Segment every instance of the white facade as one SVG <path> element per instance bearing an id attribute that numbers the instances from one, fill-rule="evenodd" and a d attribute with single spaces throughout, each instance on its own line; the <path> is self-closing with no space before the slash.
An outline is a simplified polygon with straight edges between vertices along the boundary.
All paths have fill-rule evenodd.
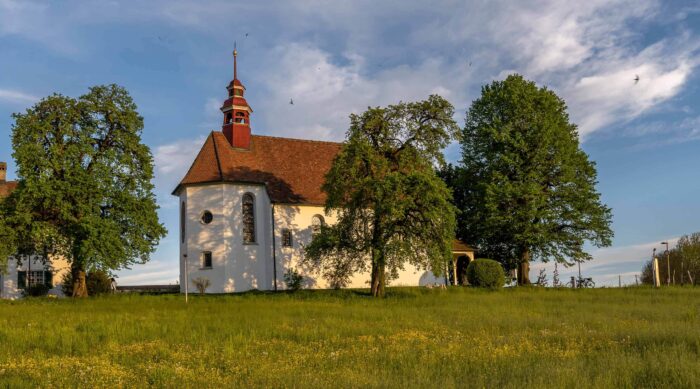
<path id="1" fill-rule="evenodd" d="M 305 205 L 272 204 L 264 185 L 224 183 L 183 186 L 179 193 L 181 220 L 180 243 L 180 289 L 184 293 L 186 281 L 191 292 L 196 290 L 192 280 L 205 277 L 211 283 L 206 293 L 227 293 L 254 290 L 274 290 L 275 281 L 279 290 L 285 289 L 283 275 L 290 268 L 302 274 L 306 288 L 329 288 L 329 282 L 300 265 L 303 246 L 312 240 L 312 220 L 316 214 L 322 216 L 325 223 L 332 224 L 336 222 L 335 215 L 325 215 L 321 206 Z M 443 277 L 437 277 L 430 272 L 407 265 L 396 280 L 392 280 L 391 286 L 414 286 L 446 282 Z M 255 200 L 255 243 L 245 244 L 243 239 L 242 200 L 245 193 L 251 193 Z M 352 288 L 369 287 L 370 274 L 355 274 L 348 286 Z M 291 231 L 291 247 L 284 247 L 282 234 L 285 228 Z M 209 224 L 203 223 L 202 216 L 207 210 L 213 217 Z M 211 253 L 211 268 L 205 266 L 205 253 Z M 274 243 L 273 238 L 273 212 L 274 216 Z"/>
<path id="2" fill-rule="evenodd" d="M 7 271 L 0 274 L 0 298 L 9 299 L 15 299 L 23 296 L 23 289 L 19 287 L 21 283 L 27 284 L 28 280 L 31 283 L 47 283 L 49 275 L 45 273 L 50 271 L 51 283 L 52 287 L 49 291 L 49 295 L 63 296 L 61 287 L 63 276 L 71 269 L 65 260 L 58 258 L 52 258 L 46 263 L 38 256 L 33 256 L 31 261 L 25 259 L 19 267 L 17 261 L 12 257 L 9 258 Z M 20 280 L 21 276 L 24 276 L 24 280 Z"/>

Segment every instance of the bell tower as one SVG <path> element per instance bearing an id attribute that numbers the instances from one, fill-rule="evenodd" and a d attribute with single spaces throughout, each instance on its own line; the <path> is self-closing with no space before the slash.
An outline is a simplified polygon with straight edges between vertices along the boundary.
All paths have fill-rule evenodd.
<path id="1" fill-rule="evenodd" d="M 246 149 L 250 148 L 251 133 L 250 122 L 250 115 L 253 111 L 248 104 L 244 97 L 245 88 L 241 82 L 237 79 L 237 51 L 234 43 L 234 49 L 233 53 L 234 61 L 234 74 L 233 79 L 229 84 L 227 88 L 228 92 L 228 97 L 220 108 L 223 114 L 223 120 L 222 131 L 232 147 L 237 148 Z"/>

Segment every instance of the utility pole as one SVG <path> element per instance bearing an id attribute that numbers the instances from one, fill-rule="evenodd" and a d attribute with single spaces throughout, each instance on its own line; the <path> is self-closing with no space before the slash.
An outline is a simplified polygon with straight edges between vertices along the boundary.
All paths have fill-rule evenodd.
<path id="1" fill-rule="evenodd" d="M 671 282 L 670 262 L 670 256 L 669 245 L 668 241 L 661 242 L 662 245 L 666 245 L 666 251 L 665 251 L 667 258 L 667 286 L 670 286 Z"/>
<path id="2" fill-rule="evenodd" d="M 621 280 L 621 275 L 618 275 L 618 287 L 622 288 L 620 287 L 622 287 Z"/>
<path id="3" fill-rule="evenodd" d="M 188 302 L 188 265 L 187 254 L 183 254 L 184 262 L 184 271 L 185 275 L 184 279 L 185 287 L 185 300 L 187 304 Z"/>

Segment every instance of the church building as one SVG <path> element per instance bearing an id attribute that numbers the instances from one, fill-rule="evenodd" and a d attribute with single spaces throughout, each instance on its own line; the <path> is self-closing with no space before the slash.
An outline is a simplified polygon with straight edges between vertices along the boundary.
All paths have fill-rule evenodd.
<path id="1" fill-rule="evenodd" d="M 208 293 L 226 293 L 253 290 L 280 290 L 285 288 L 284 274 L 291 270 L 303 275 L 305 288 L 330 288 L 328 281 L 301 264 L 303 248 L 324 223 L 336 223 L 336 215 L 324 213 L 325 195 L 321 187 L 334 158 L 343 147 L 343 143 L 253 135 L 251 129 L 252 109 L 245 98 L 245 87 L 237 77 L 237 53 L 234 49 L 234 77 L 227 87 L 228 95 L 222 106 L 222 127 L 208 136 L 190 168 L 172 193 L 179 198 L 180 234 L 180 291 L 194 290 L 193 280 L 200 278 L 209 280 Z M 398 278 L 391 281 L 390 286 L 414 286 L 449 282 L 459 277 L 436 277 L 431 271 L 419 270 L 408 265 Z M 455 240 L 453 274 L 462 274 L 475 253 L 472 248 Z M 348 287 L 360 288 L 369 287 L 370 274 L 355 274 Z"/>

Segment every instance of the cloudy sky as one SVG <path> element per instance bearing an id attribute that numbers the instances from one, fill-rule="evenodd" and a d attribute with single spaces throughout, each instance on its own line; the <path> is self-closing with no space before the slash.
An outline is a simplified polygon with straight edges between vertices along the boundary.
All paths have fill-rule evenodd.
<path id="1" fill-rule="evenodd" d="M 348 126 L 348 114 L 370 106 L 422 99 L 435 92 L 453 102 L 460 124 L 471 101 L 479 95 L 481 86 L 515 72 L 552 89 L 567 101 L 572 120 L 579 125 L 585 151 L 597 163 L 602 199 L 613 208 L 615 239 L 612 248 L 592 249 L 595 260 L 581 267 L 600 284 L 617 284 L 619 274 L 630 284 L 658 242 L 700 230 L 700 38 L 700 5 L 694 1 L 478 1 L 323 1 L 253 2 L 164 0 L 140 1 L 65 1 L 57 2 L 0 0 L 0 160 L 8 160 L 10 178 L 14 177 L 10 143 L 12 113 L 21 111 L 53 92 L 79 97 L 90 85 L 116 83 L 129 89 L 145 119 L 144 140 L 154 153 L 157 173 L 156 185 L 161 217 L 170 231 L 149 263 L 120 273 L 120 284 L 175 282 L 177 275 L 177 201 L 169 194 L 182 177 L 209 131 L 218 130 L 221 117 L 218 108 L 226 95 L 225 87 L 232 77 L 232 46 L 239 42 L 239 77 L 247 87 L 247 100 L 255 111 L 252 117 L 253 132 L 259 134 L 341 141 Z M 451 161 L 459 161 L 459 148 L 455 145 L 445 151 Z"/>

